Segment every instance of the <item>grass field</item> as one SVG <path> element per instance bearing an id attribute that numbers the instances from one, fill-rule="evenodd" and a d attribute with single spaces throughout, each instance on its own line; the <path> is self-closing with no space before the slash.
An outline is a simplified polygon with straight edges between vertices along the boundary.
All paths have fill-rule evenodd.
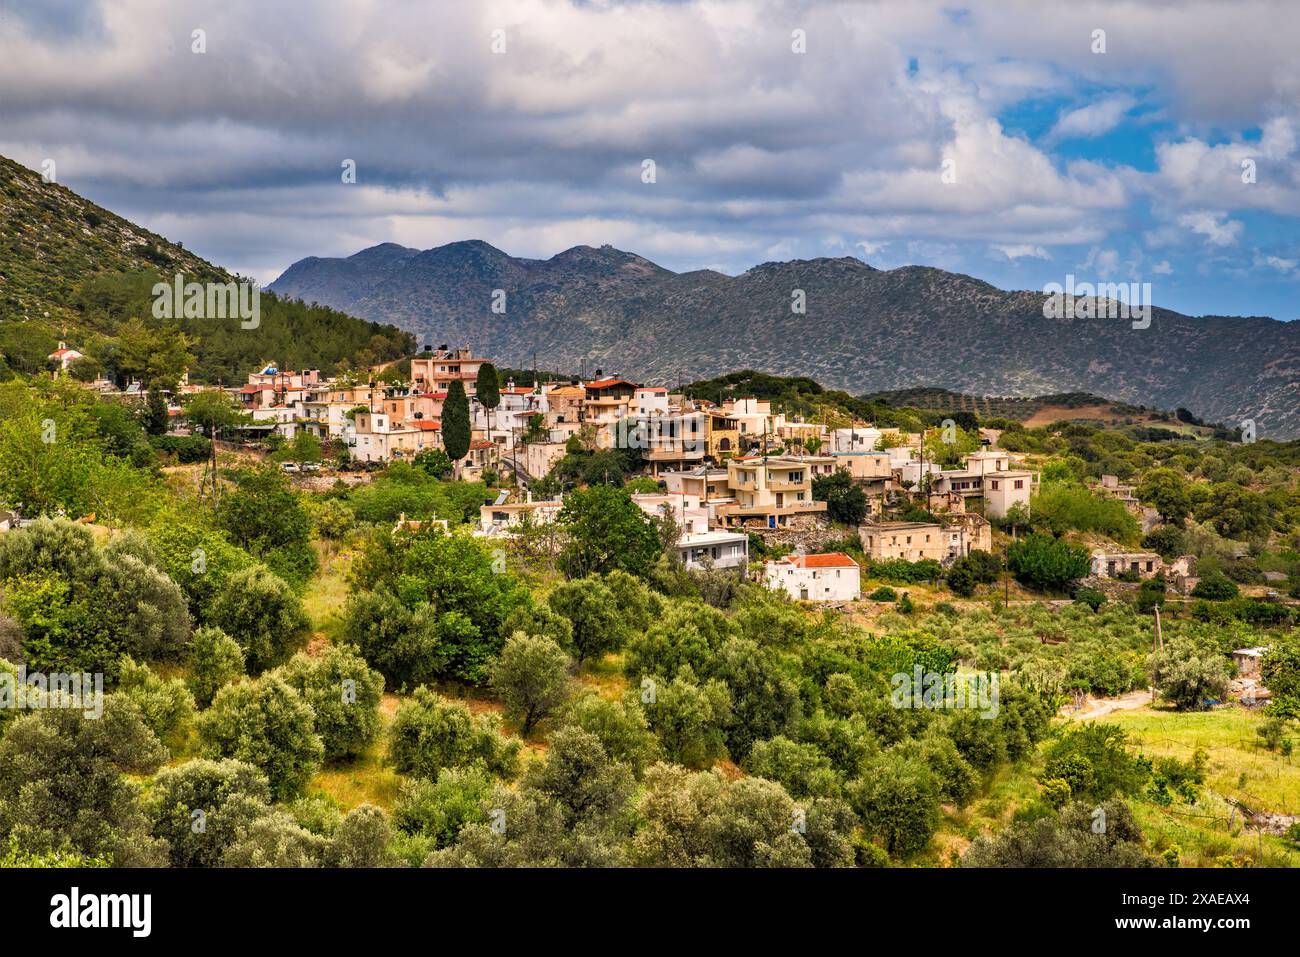
<path id="1" fill-rule="evenodd" d="M 1265 718 L 1260 712 L 1233 706 L 1206 712 L 1176 712 L 1148 707 L 1108 714 L 1101 720 L 1118 725 L 1127 732 L 1133 746 L 1151 757 L 1173 756 L 1187 761 L 1198 748 L 1203 748 L 1209 756 L 1206 787 L 1253 810 L 1293 815 L 1300 814 L 1300 766 L 1295 755 L 1285 756 L 1262 747 L 1255 731 Z"/>
<path id="2" fill-rule="evenodd" d="M 341 637 L 342 622 L 340 613 L 348 598 L 348 586 L 347 577 L 353 555 L 350 551 L 335 551 L 318 548 L 320 559 L 320 568 L 309 584 L 303 598 L 304 606 L 310 619 L 313 633 L 323 635 L 333 641 Z"/>
<path id="3" fill-rule="evenodd" d="M 1184 866 L 1216 866 L 1231 862 L 1259 866 L 1300 866 L 1300 851 L 1279 837 L 1263 834 L 1249 825 L 1236 804 L 1254 811 L 1291 815 L 1300 814 L 1300 765 L 1294 757 L 1263 749 L 1255 730 L 1265 718 L 1260 712 L 1232 706 L 1207 712 L 1178 712 L 1150 707 L 1110 713 L 1100 720 L 1125 729 L 1133 748 L 1153 758 L 1170 756 L 1189 761 L 1197 749 L 1204 749 L 1209 758 L 1203 797 L 1193 806 L 1176 803 L 1168 808 L 1142 801 L 1133 802 L 1134 813 L 1156 849 L 1178 844 Z"/>
<path id="4" fill-rule="evenodd" d="M 1177 846 L 1182 866 L 1300 866 L 1300 850 L 1279 837 L 1258 832 L 1235 807 L 1233 801 L 1253 810 L 1287 814 L 1300 814 L 1300 762 L 1260 747 L 1255 731 L 1264 716 L 1238 707 L 1198 713 L 1183 713 L 1148 707 L 1127 711 L 1115 711 L 1098 720 L 1115 724 L 1127 731 L 1130 746 L 1151 758 L 1170 756 L 1189 761 L 1197 749 L 1204 749 L 1210 759 L 1202 798 L 1194 805 L 1176 802 L 1167 808 L 1135 796 L 1127 800 L 1155 853 Z M 942 824 L 928 852 L 911 862 L 915 865 L 952 865 L 978 834 L 998 831 L 1009 824 L 1016 810 L 1037 798 L 1036 761 L 1001 767 L 987 783 L 984 793 L 966 808 L 944 807 Z"/>

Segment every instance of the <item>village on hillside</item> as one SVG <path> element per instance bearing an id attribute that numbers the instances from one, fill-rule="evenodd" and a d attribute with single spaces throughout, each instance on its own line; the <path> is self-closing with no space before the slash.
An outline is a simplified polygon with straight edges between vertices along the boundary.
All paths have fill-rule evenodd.
<path id="1" fill-rule="evenodd" d="M 862 490 L 866 509 L 857 530 L 862 553 L 872 561 L 933 561 L 945 567 L 975 551 L 992 550 L 991 522 L 1026 519 L 1041 476 L 1024 464 L 1025 457 L 998 448 L 999 429 L 980 429 L 980 447 L 963 456 L 962 466 L 945 468 L 928 453 L 926 435 L 862 422 L 834 426 L 787 415 L 756 397 L 733 397 L 714 402 L 597 371 L 593 377 L 500 384 L 486 402 L 477 392 L 485 372 L 496 379 L 492 360 L 440 344 L 410 359 L 409 377 L 397 378 L 384 366 L 328 377 L 315 370 L 289 371 L 268 360 L 239 386 L 195 386 L 185 377 L 167 405 L 171 436 L 185 437 L 203 429 L 188 419 L 186 398 L 203 392 L 224 391 L 245 417 L 218 437 L 230 447 L 258 452 L 271 446 L 291 448 L 300 436 L 309 436 L 337 471 L 358 481 L 393 462 L 412 461 L 426 452 L 447 452 L 442 414 L 451 394 L 461 388 L 470 420 L 465 455 L 447 461 L 458 479 L 502 486 L 495 500 L 482 505 L 475 534 L 496 538 L 555 522 L 564 504 L 560 493 L 536 494 L 531 490 L 576 445 L 598 450 L 625 449 L 634 451 L 643 476 L 658 488 L 631 493 L 631 499 L 653 520 L 669 515 L 677 528 L 676 556 L 688 569 L 723 568 L 745 575 L 753 560 L 750 536 L 787 547 L 791 554 L 767 560 L 755 578 L 797 600 L 844 603 L 862 597 L 857 563 L 846 553 L 815 554 L 828 538 L 827 502 L 814 496 L 814 481 L 836 475 Z M 1093 549 L 1090 585 L 1167 577 L 1176 592 L 1187 596 L 1198 583 L 1193 555 L 1166 562 L 1158 553 L 1111 543 Z M 1147 531 L 1158 523 L 1156 509 L 1140 505 L 1133 486 L 1103 474 L 1094 491 L 1122 502 Z M 87 385 L 103 398 L 139 403 L 146 397 L 137 382 L 120 389 L 102 376 Z M 62 341 L 49 358 L 56 375 L 66 372 L 82 354 Z M 314 478 L 323 468 L 319 461 L 282 461 L 284 472 Z"/>

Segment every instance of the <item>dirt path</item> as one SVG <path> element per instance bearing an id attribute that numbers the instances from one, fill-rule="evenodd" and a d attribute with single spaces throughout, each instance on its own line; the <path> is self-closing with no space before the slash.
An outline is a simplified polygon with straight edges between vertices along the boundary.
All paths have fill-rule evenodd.
<path id="1" fill-rule="evenodd" d="M 1074 720 L 1095 720 L 1115 711 L 1132 710 L 1152 704 L 1151 692 L 1144 690 L 1131 692 L 1116 698 L 1089 698 L 1081 710 L 1075 712 L 1069 704 L 1061 709 L 1061 715 Z"/>

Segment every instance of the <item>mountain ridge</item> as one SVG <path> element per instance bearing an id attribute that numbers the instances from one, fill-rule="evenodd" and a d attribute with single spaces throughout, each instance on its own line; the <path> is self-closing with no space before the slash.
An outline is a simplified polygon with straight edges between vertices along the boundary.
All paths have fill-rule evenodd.
<path id="1" fill-rule="evenodd" d="M 1231 423 L 1254 419 L 1260 437 L 1300 436 L 1300 326 L 1265 317 L 1186 316 L 1160 307 L 1153 308 L 1151 329 L 1133 330 L 1126 319 L 1044 319 L 1042 292 L 1000 289 L 980 278 L 915 264 L 884 271 L 853 256 L 759 263 L 735 277 L 705 269 L 676 273 L 644 257 L 609 246 L 574 246 L 546 259 L 516 258 L 481 240 L 463 240 L 421 251 L 398 245 L 378 272 L 362 254 L 395 244 L 371 247 L 345 259 L 312 257 L 291 265 L 269 288 L 278 292 L 398 325 L 432 342 L 464 344 L 509 364 L 529 364 L 534 350 L 552 367 L 597 369 L 673 383 L 750 367 L 781 375 L 805 375 L 856 394 L 941 382 L 956 391 L 993 395 L 1035 395 L 1083 390 L 1160 408 L 1186 407 L 1206 419 Z M 791 312 L 792 292 L 805 291 L 807 314 Z M 505 291 L 505 313 L 492 312 L 493 290 Z"/>

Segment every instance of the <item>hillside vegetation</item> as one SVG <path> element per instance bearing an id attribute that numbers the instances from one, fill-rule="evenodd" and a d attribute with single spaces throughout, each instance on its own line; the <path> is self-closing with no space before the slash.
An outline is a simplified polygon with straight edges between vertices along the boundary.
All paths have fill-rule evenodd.
<path id="1" fill-rule="evenodd" d="M 61 339 L 105 365 L 123 323 L 136 318 L 153 326 L 151 286 L 183 273 L 188 281 L 225 283 L 238 278 L 169 241 L 98 206 L 57 183 L 44 183 L 40 174 L 0 156 L 0 340 L 0 376 L 45 370 L 47 357 Z M 240 381 L 248 370 L 271 358 L 287 368 L 320 368 L 325 371 L 397 358 L 414 350 L 412 337 L 387 324 L 364 321 L 329 308 L 288 301 L 263 290 L 259 327 L 243 330 L 236 319 L 178 319 L 177 327 L 194 341 L 191 377 L 197 381 Z"/>

